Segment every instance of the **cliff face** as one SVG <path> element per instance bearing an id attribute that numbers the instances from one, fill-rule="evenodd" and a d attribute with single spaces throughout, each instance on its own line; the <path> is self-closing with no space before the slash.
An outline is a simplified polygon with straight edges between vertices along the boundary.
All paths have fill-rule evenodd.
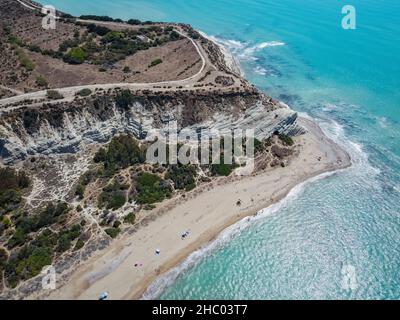
<path id="1" fill-rule="evenodd" d="M 275 131 L 291 135 L 303 134 L 303 130 L 297 123 L 297 114 L 285 106 L 259 93 L 252 92 L 242 93 L 219 94 L 215 93 L 205 94 L 181 93 L 173 93 L 166 95 L 137 95 L 129 105 L 122 106 L 115 101 L 115 94 L 99 94 L 93 97 L 85 99 L 77 99 L 73 102 L 56 104 L 37 107 L 29 106 L 3 112 L 0 121 L 0 156 L 3 164 L 9 164 L 26 159 L 29 155 L 63 153 L 76 153 L 88 144 L 99 143 L 104 143 L 117 133 L 129 133 L 140 139 L 144 139 L 152 128 L 162 128 L 172 121 L 177 121 L 178 129 L 187 128 L 199 129 L 204 127 L 218 130 L 235 129 L 254 129 L 257 138 L 264 138 L 272 135 Z"/>

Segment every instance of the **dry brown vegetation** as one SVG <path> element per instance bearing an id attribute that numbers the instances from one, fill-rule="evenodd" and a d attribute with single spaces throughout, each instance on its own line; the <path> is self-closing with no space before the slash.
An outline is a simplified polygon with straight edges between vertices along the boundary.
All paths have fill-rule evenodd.
<path id="1" fill-rule="evenodd" d="M 0 85 L 5 86 L 0 93 L 4 98 L 16 93 L 5 90 L 10 88 L 26 92 L 47 88 L 54 88 L 87 84 L 94 84 L 128 82 L 153 82 L 184 79 L 198 72 L 201 66 L 201 61 L 195 47 L 176 33 L 171 25 L 165 24 L 155 24 L 135 25 L 111 23 L 106 25 L 101 22 L 89 23 L 78 22 L 73 19 L 60 19 L 55 30 L 46 30 L 41 27 L 42 16 L 38 13 L 23 7 L 14 0 L 0 0 Z M 84 57 L 75 64 L 76 60 L 67 59 L 73 48 L 80 48 L 85 52 Z M 160 59 L 164 62 L 152 68 L 147 67 L 156 59 Z"/>

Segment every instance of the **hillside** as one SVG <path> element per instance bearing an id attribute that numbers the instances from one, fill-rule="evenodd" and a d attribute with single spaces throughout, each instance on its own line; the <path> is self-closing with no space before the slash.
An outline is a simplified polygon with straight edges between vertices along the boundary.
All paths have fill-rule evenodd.
<path id="1" fill-rule="evenodd" d="M 274 168 L 288 166 L 300 152 L 300 145 L 293 137 L 306 132 L 297 122 L 297 114 L 285 105 L 263 94 L 245 80 L 232 64 L 232 58 L 223 53 L 218 46 L 185 24 L 170 24 L 132 21 L 128 22 L 95 16 L 76 18 L 59 12 L 57 32 L 44 30 L 40 27 L 41 14 L 11 0 L 0 0 L 1 36 L 0 67 L 1 71 L 0 88 L 4 95 L 0 102 L 0 177 L 6 182 L 0 189 L 0 293 L 5 297 L 27 297 L 41 286 L 40 272 L 43 266 L 53 264 L 66 280 L 75 267 L 109 245 L 116 238 L 131 234 L 169 209 L 163 207 L 167 199 L 179 199 L 215 181 L 227 182 L 244 164 L 234 160 L 232 164 L 148 164 L 143 157 L 152 141 L 150 133 L 154 130 L 166 131 L 169 125 L 176 123 L 178 130 L 189 129 L 196 134 L 205 128 L 219 130 L 254 129 L 256 150 L 255 174 Z"/>

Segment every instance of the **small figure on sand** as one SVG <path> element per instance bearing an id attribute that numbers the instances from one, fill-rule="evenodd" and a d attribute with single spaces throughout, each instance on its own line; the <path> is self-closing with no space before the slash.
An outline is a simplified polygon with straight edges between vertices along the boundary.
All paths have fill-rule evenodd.
<path id="1" fill-rule="evenodd" d="M 160 249 L 156 249 L 155 252 L 156 255 L 160 255 Z"/>
<path id="2" fill-rule="evenodd" d="M 185 231 L 185 232 L 181 234 L 181 239 L 183 240 L 187 237 L 189 236 L 190 232 L 189 231 Z"/>
<path id="3" fill-rule="evenodd" d="M 109 293 L 107 292 L 102 292 L 100 296 L 99 295 L 99 300 L 107 300 L 109 296 Z"/>

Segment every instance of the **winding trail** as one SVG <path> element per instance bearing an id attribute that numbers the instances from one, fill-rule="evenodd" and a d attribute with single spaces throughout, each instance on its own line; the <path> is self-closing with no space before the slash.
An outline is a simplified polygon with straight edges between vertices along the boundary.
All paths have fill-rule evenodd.
<path id="1" fill-rule="evenodd" d="M 203 74 L 207 64 L 216 69 L 214 65 L 205 56 L 200 47 L 195 41 L 180 30 L 175 27 L 175 31 L 190 41 L 194 46 L 202 61 L 202 65 L 199 71 L 195 74 L 185 79 L 168 81 L 139 83 L 129 83 L 125 82 L 121 83 L 93 84 L 50 89 L 60 92 L 65 98 L 57 101 L 71 101 L 75 98 L 76 93 L 83 89 L 88 89 L 93 90 L 102 88 L 103 89 L 113 89 L 119 87 L 129 89 L 138 89 L 156 91 L 175 91 L 179 89 L 193 89 L 195 83 Z M 38 99 L 46 99 L 47 90 L 38 91 L 20 94 L 22 92 L 16 92 L 18 95 L 0 100 L 0 106 L 22 102 L 25 100 Z M 120 26 L 125 24 L 123 23 L 110 22 L 102 21 L 94 21 L 90 20 L 76 19 L 77 22 L 93 23 L 105 25 L 115 25 Z M 20 0 L 15 0 L 19 3 L 30 10 L 41 10 L 41 8 L 33 6 L 33 4 L 28 4 Z M 17 106 L 1 110 L 0 112 L 5 112 L 19 107 Z M 170 88 L 160 88 L 156 86 L 170 86 Z M 206 85 L 202 88 L 208 88 Z"/>
<path id="2" fill-rule="evenodd" d="M 15 94 L 20 95 L 25 94 L 22 91 L 11 88 L 1 85 L 0 84 L 0 89 L 2 89 L 8 91 L 9 91 Z"/>

